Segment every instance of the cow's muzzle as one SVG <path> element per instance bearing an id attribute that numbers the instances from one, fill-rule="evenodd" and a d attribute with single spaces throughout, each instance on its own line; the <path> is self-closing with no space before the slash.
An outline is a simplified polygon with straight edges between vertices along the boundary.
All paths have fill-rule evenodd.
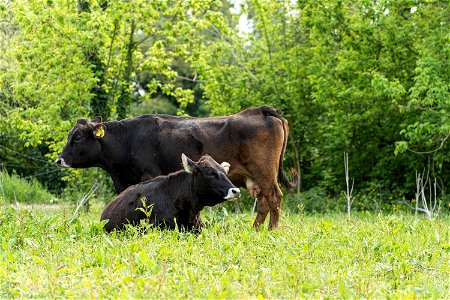
<path id="1" fill-rule="evenodd" d="M 240 197 L 240 192 L 239 188 L 230 188 L 228 191 L 227 195 L 223 198 L 227 200 L 231 199 L 234 199 Z"/>
<path id="2" fill-rule="evenodd" d="M 71 166 L 67 164 L 63 158 L 57 158 L 55 162 L 56 164 L 57 165 L 61 167 L 69 168 Z"/>

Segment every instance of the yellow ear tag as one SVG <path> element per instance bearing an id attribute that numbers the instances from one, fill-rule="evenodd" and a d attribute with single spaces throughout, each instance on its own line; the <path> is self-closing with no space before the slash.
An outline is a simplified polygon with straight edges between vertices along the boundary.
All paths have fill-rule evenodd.
<path id="1" fill-rule="evenodd" d="M 103 138 L 105 134 L 104 126 L 99 126 L 95 131 L 95 136 L 98 138 Z"/>

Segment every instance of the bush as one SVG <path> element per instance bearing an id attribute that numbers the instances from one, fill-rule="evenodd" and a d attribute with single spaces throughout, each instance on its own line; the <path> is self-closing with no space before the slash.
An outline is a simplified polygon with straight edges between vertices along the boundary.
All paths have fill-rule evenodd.
<path id="1" fill-rule="evenodd" d="M 17 202 L 22 203 L 46 203 L 50 204 L 60 201 L 56 197 L 47 191 L 36 179 L 26 180 L 13 173 L 12 175 L 5 171 L 0 171 L 0 195 L 3 203 L 13 203 Z"/>
<path id="2" fill-rule="evenodd" d="M 113 183 L 110 176 L 104 171 L 99 168 L 89 168 L 85 169 L 68 169 L 68 175 L 63 178 L 66 184 L 66 187 L 63 191 L 61 196 L 66 202 L 77 203 L 87 194 L 92 193 L 89 198 L 89 202 L 100 202 L 109 203 L 116 195 Z"/>

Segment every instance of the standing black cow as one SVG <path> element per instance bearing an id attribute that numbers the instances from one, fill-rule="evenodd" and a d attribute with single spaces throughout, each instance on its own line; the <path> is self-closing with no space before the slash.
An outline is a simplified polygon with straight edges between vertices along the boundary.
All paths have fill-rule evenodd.
<path id="1" fill-rule="evenodd" d="M 256 229 L 263 223 L 270 210 L 269 228 L 275 228 L 278 223 L 283 195 L 277 181 L 277 176 L 283 185 L 290 188 L 297 184 L 298 174 L 293 172 L 294 180 L 290 183 L 283 172 L 283 159 L 288 137 L 288 123 L 276 110 L 268 106 L 263 106 L 247 109 L 234 115 L 223 117 L 200 118 L 180 117 L 164 115 L 149 115 L 112 122 L 103 123 L 101 118 L 97 117 L 91 120 L 79 119 L 68 135 L 68 142 L 55 163 L 63 167 L 84 168 L 97 166 L 102 168 L 110 174 L 118 194 L 129 186 L 155 177 L 173 172 L 179 169 L 182 152 L 196 161 L 204 154 L 208 154 L 217 161 L 227 161 L 232 165 L 228 176 L 236 186 L 247 188 L 253 196 L 258 198 L 258 213 L 254 223 Z"/>
<path id="2" fill-rule="evenodd" d="M 230 165 L 226 161 L 220 165 L 208 155 L 202 156 L 198 162 L 194 162 L 183 154 L 182 159 L 184 170 L 172 173 L 167 176 L 163 176 L 131 186 L 117 196 L 104 210 L 101 216 L 101 220 L 109 220 L 104 227 L 108 231 L 123 228 L 125 224 L 137 225 L 142 219 L 148 219 L 149 223 L 161 227 L 172 229 L 177 225 L 187 230 L 198 229 L 197 217 L 204 206 L 213 206 L 226 200 L 239 197 L 241 191 L 233 185 L 226 175 Z M 144 201 L 146 207 L 150 207 L 149 212 L 145 212 Z"/>

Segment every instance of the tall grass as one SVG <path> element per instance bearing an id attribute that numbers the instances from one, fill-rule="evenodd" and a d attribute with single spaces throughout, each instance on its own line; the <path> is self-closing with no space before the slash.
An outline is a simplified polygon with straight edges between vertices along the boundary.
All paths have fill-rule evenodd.
<path id="1" fill-rule="evenodd" d="M 206 210 L 201 215 L 207 227 L 198 236 L 188 233 L 150 229 L 145 233 L 135 228 L 129 228 L 126 232 L 107 234 L 101 230 L 102 224 L 98 221 L 102 206 L 94 206 L 89 214 L 73 220 L 72 212 L 65 210 L 49 212 L 20 210 L 4 207 L 0 219 L 0 298 L 18 297 L 23 298 L 43 297 L 58 298 L 247 298 L 424 298 L 440 299 L 449 297 L 450 285 L 449 281 L 450 271 L 448 263 L 450 250 L 449 237 L 450 220 L 447 216 L 433 220 L 406 215 L 383 215 L 355 213 L 349 222 L 345 214 L 301 215 L 283 212 L 279 230 L 267 231 L 266 226 L 258 233 L 251 226 L 254 216 L 249 212 L 242 214 L 225 214 L 222 207 Z"/>
<path id="2" fill-rule="evenodd" d="M 53 203 L 58 200 L 55 196 L 50 193 L 35 179 L 26 180 L 22 178 L 15 174 L 10 174 L 5 171 L 0 171 L 0 197 L 3 199 L 2 204 L 7 203 L 46 203 L 48 204 Z"/>
<path id="3" fill-rule="evenodd" d="M 32 210 L 0 205 L 0 298 L 106 298 L 335 298 L 448 298 L 450 294 L 450 219 L 447 211 L 442 211 L 438 218 L 432 219 L 399 211 L 388 213 L 379 210 L 378 214 L 355 210 L 350 221 L 346 216 L 344 202 L 327 200 L 316 194 L 301 198 L 286 195 L 279 229 L 270 232 L 265 225 L 258 233 L 251 226 L 255 216 L 252 212 L 253 200 L 245 198 L 233 203 L 227 203 L 202 211 L 202 218 L 207 227 L 198 235 L 174 231 L 162 231 L 152 228 L 129 228 L 126 232 L 106 234 L 98 217 L 105 204 L 94 203 L 90 214 L 74 215 L 75 208 L 70 206 L 45 211 L 37 206 Z M 24 203 L 50 203 L 54 198 L 36 180 L 26 181 L 15 175 L 0 172 L 0 197 L 8 203 L 17 201 Z M 305 213 L 325 210 L 329 213 Z"/>

